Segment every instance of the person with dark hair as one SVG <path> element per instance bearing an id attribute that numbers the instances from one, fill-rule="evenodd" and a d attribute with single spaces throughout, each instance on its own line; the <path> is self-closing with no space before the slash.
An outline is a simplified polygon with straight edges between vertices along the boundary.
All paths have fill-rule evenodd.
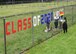
<path id="1" fill-rule="evenodd" d="M 66 17 L 65 16 L 64 19 L 66 23 L 67 21 Z"/>
<path id="2" fill-rule="evenodd" d="M 64 19 L 65 21 L 63 23 L 63 29 L 64 33 L 67 32 L 68 27 L 67 26 L 67 20 L 65 16 Z"/>

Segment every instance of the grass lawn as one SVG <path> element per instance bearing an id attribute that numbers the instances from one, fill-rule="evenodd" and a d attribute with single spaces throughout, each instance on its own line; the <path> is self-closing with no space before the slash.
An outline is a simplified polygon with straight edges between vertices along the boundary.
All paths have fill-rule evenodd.
<path id="1" fill-rule="evenodd" d="M 76 4 L 76 2 L 67 2 L 69 3 L 65 2 L 58 2 L 60 3 L 54 2 L 49 2 L 47 3 L 32 3 L 22 4 L 8 5 L 0 5 L 0 18 L 2 16 L 6 16 L 18 14 L 30 12 L 33 12 L 43 10 L 54 8 L 63 6 L 72 5 Z M 62 3 L 63 3 L 63 4 L 62 5 Z"/>
<path id="2" fill-rule="evenodd" d="M 52 33 L 55 33 L 53 32 L 52 31 L 48 33 L 44 33 L 43 29 L 44 30 L 46 26 L 47 25 L 41 25 L 40 23 L 40 25 L 34 28 L 34 29 L 33 31 L 32 29 L 32 28 L 25 30 L 27 31 L 23 30 L 19 32 L 18 31 L 14 34 L 12 34 L 8 36 L 6 36 L 6 40 L 7 44 L 6 42 L 7 48 L 7 54 L 18 54 L 26 48 L 32 45 L 33 45 L 32 42 L 33 41 L 32 38 L 33 40 L 32 35 L 34 38 L 34 43 L 37 44 L 39 39 L 40 39 L 44 40 L 52 35 Z M 17 16 L 9 17 L 6 18 L 6 22 L 10 22 L 14 21 L 14 28 L 17 29 L 17 20 L 21 19 L 22 20 L 25 18 L 31 17 L 32 19 L 32 16 L 36 15 L 37 16 L 38 15 L 45 14 L 52 11 L 55 12 L 60 9 L 58 9 L 50 10 L 52 9 L 46 10 L 45 9 L 49 9 L 47 7 L 51 6 L 50 5 L 50 3 L 32 3 L 30 4 L 24 4 L 10 5 L 3 5 L 1 6 L 0 4 L 1 9 L 0 7 L 0 18 L 2 16 L 6 16 L 16 14 L 28 12 L 39 11 L 37 12 L 36 12 L 32 14 L 33 13 L 21 15 Z M 3 28 L 3 21 L 4 20 L 0 19 L 0 54 L 4 54 L 4 40 L 3 42 L 4 38 L 3 39 L 4 35 L 3 37 L 4 34 L 3 31 L 4 33 Z M 72 20 L 72 7 L 66 7 L 65 10 L 65 15 L 68 19 L 68 23 L 69 25 L 73 23 L 70 22 L 72 22 L 71 18 Z M 76 21 L 76 17 L 75 19 L 76 15 L 76 8 L 75 6 L 73 11 L 74 13 L 73 12 L 74 17 L 73 15 L 74 19 L 73 19 L 75 23 Z M 12 27 L 11 29 L 11 25 L 10 25 L 8 30 L 11 31 Z M 56 5 L 54 5 L 56 6 L 52 5 L 54 7 L 60 7 Z M 38 10 L 43 10 L 44 9 L 45 11 L 40 11 Z M 63 3 L 61 3 L 60 3 L 57 5 L 62 4 Z M 76 3 L 76 2 L 74 3 L 75 5 Z M 64 4 L 67 5 L 67 4 L 68 3 Z M 71 5 L 71 3 L 68 4 Z M 54 4 L 53 2 L 52 4 Z M 63 5 L 59 5 L 61 6 Z M 32 30 L 33 32 L 32 34 Z M 30 6 L 32 7 L 29 7 Z M 27 7 L 29 8 L 26 8 Z"/>
<path id="3" fill-rule="evenodd" d="M 76 24 L 74 25 L 68 29 L 68 32 L 64 34 L 62 31 L 60 34 L 56 35 L 53 37 L 42 43 L 41 44 L 34 47 L 25 53 L 23 54 L 76 54 Z"/>

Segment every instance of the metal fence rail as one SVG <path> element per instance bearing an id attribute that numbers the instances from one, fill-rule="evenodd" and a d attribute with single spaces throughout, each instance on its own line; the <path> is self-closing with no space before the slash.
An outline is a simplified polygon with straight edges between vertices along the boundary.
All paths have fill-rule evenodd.
<path id="1" fill-rule="evenodd" d="M 2 39 L 4 38 L 4 44 L 3 46 L 3 40 L 1 40 L 2 42 L 0 42 L 2 47 L 1 49 L 0 47 L 0 53 L 3 54 L 20 54 L 36 45 L 39 44 L 44 41 L 47 40 L 47 39 L 52 37 L 57 34 L 62 30 L 59 29 L 55 30 L 54 27 L 54 20 L 49 24 L 51 24 L 50 27 L 53 27 L 50 32 L 46 33 L 44 31 L 46 27 L 45 23 L 44 25 L 43 25 L 39 23 L 39 25 L 35 27 L 33 27 L 33 18 L 34 16 L 38 16 L 44 14 L 46 14 L 50 12 L 56 13 L 55 12 L 61 9 L 63 9 L 65 13 L 65 15 L 67 18 L 68 22 L 68 26 L 70 26 L 76 23 L 76 12 L 75 14 L 76 10 L 76 5 L 71 5 L 69 6 L 65 6 L 51 9 L 43 10 L 35 12 L 25 13 L 16 15 L 6 16 L 4 17 L 0 17 L 0 22 L 1 26 L 0 26 L 2 29 L 0 31 L 1 33 L 4 29 L 4 33 L 2 33 L 0 34 Z M 6 35 L 6 30 L 8 30 L 8 34 L 10 31 L 10 35 Z M 31 22 L 31 25 L 32 23 L 31 27 L 29 27 Z M 6 28 L 6 23 L 7 25 L 8 28 Z M 5 46 L 5 50 L 3 49 Z M 30 24 L 29 22 L 30 20 Z M 29 24 L 26 24 L 27 23 Z M 1 50 L 2 49 L 4 50 Z"/>

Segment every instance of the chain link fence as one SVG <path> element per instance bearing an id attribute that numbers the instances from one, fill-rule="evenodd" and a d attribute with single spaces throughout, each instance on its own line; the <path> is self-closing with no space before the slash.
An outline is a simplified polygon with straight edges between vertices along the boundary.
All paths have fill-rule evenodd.
<path id="1" fill-rule="evenodd" d="M 11 16 L 1 17 L 0 20 L 0 26 L 1 24 L 0 29 L 0 54 L 21 54 L 25 51 L 26 51 L 36 45 L 41 43 L 42 42 L 52 37 L 62 31 L 60 30 L 62 29 L 57 28 L 59 29 L 55 29 L 54 26 L 54 21 L 55 20 L 51 21 L 50 26 L 51 29 L 50 32 L 44 32 L 46 28 L 46 24 L 41 24 L 41 22 L 38 22 L 40 18 L 41 21 L 41 15 L 46 14 L 53 12 L 53 14 L 57 11 L 61 9 L 63 9 L 65 14 L 64 16 L 67 18 L 68 26 L 68 27 L 71 26 L 76 23 L 76 17 L 75 19 L 76 15 L 76 12 L 75 14 L 76 10 L 76 5 L 71 5 L 67 6 L 64 4 L 61 8 L 61 6 L 57 8 L 51 8 L 53 9 L 50 8 L 46 9 L 45 7 L 43 10 L 42 6 L 43 7 L 45 6 L 39 5 L 38 4 L 39 8 L 38 6 L 37 9 L 40 8 L 41 8 L 41 9 L 37 11 L 34 10 L 35 12 L 30 11 L 30 13 L 25 13 L 16 15 L 16 14 Z M 44 4 L 49 6 L 51 4 Z M 32 25 L 35 23 L 38 23 L 36 25 Z M 31 7 L 33 8 L 32 4 Z M 30 10 L 29 8 L 28 12 Z M 35 19 L 35 21 L 32 20 Z"/>

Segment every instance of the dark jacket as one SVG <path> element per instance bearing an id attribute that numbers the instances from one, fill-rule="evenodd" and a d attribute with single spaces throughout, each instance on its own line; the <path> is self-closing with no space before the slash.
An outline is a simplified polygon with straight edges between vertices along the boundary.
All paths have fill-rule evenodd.
<path id="1" fill-rule="evenodd" d="M 63 24 L 63 29 L 67 29 L 67 23 L 66 20 Z"/>

